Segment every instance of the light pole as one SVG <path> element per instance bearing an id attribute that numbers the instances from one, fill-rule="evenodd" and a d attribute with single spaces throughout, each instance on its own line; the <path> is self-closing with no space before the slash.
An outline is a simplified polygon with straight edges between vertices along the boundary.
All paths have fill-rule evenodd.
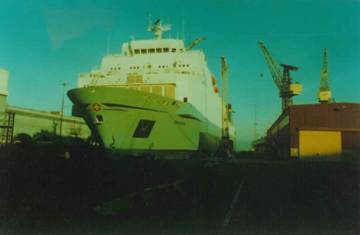
<path id="1" fill-rule="evenodd" d="M 61 85 L 63 86 L 62 93 L 62 101 L 61 105 L 60 120 L 60 125 L 59 134 L 61 138 L 62 136 L 62 130 L 63 116 L 64 106 L 65 94 L 65 90 L 67 83 L 68 82 L 63 82 Z"/>

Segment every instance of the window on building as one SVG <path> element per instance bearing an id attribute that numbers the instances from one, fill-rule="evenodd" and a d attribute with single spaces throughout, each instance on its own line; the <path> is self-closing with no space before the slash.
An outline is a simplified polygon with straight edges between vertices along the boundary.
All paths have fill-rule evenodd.
<path id="1" fill-rule="evenodd" d="M 135 54 L 139 54 L 140 52 L 140 50 L 139 49 L 135 49 L 134 52 Z"/>
<path id="2" fill-rule="evenodd" d="M 161 53 L 162 52 L 162 48 L 156 48 L 156 52 L 159 53 Z"/>
<path id="3" fill-rule="evenodd" d="M 147 52 L 147 50 L 145 49 L 141 49 L 141 54 L 146 54 Z"/>
<path id="4" fill-rule="evenodd" d="M 155 49 L 154 48 L 150 48 L 149 50 L 148 48 L 148 53 L 155 53 Z"/>

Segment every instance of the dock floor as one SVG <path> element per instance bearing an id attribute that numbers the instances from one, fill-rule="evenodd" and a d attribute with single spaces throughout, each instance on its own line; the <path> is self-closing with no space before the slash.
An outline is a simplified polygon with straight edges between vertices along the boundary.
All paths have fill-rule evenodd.
<path id="1" fill-rule="evenodd" d="M 73 151 L 67 155 L 51 148 L 31 149 L 12 147 L 0 150 L 0 234 L 360 234 L 360 162 L 348 161 L 329 162 L 325 161 L 278 161 L 250 159 L 214 160 L 197 159 L 179 160 L 158 160 L 124 157 L 114 163 L 97 151 Z"/>

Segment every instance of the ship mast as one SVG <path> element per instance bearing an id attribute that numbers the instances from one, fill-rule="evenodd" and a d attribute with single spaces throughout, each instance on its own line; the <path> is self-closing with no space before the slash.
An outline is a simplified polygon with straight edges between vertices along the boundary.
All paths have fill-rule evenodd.
<path id="1" fill-rule="evenodd" d="M 164 31 L 165 32 L 171 30 L 171 26 L 170 24 L 162 25 L 160 19 L 157 19 L 152 25 L 150 22 L 150 18 L 149 20 L 148 31 L 154 33 L 156 39 L 162 39 L 162 35 Z"/>

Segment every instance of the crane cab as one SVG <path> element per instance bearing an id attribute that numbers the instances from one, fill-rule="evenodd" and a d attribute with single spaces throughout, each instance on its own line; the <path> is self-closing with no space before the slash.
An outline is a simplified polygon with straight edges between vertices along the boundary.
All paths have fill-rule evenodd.
<path id="1" fill-rule="evenodd" d="M 319 91 L 318 94 L 318 99 L 320 103 L 328 103 L 330 101 L 332 96 L 331 91 Z"/>
<path id="2" fill-rule="evenodd" d="M 299 83 L 292 83 L 294 84 L 290 84 L 290 90 L 293 96 L 296 96 L 301 94 L 302 89 L 302 85 Z"/>

